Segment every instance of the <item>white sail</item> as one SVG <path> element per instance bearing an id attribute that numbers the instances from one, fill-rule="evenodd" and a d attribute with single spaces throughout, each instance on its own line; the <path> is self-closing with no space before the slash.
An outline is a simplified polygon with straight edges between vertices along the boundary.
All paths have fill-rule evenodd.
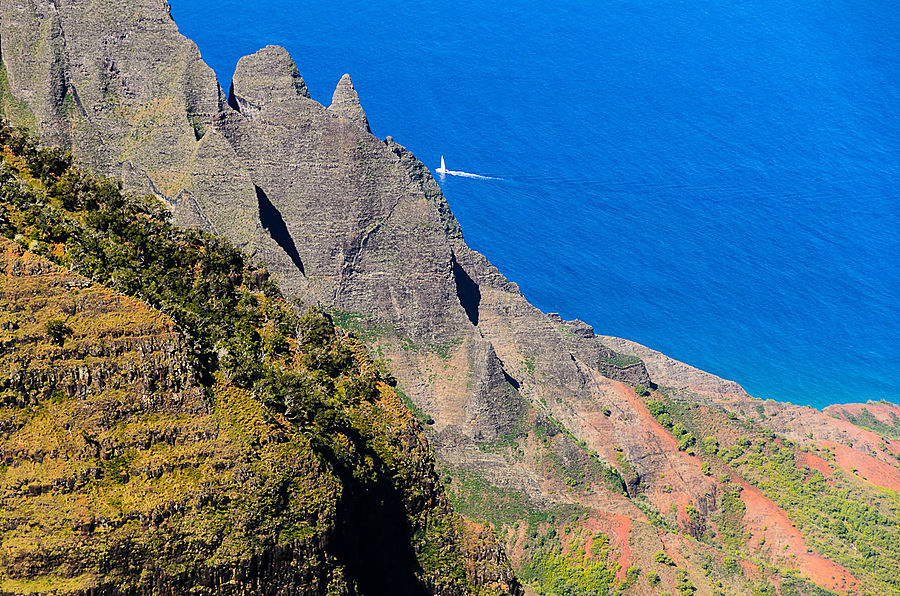
<path id="1" fill-rule="evenodd" d="M 436 171 L 439 173 L 444 173 L 448 170 L 446 170 L 444 157 L 442 154 L 441 158 L 441 162 L 440 166 Z"/>

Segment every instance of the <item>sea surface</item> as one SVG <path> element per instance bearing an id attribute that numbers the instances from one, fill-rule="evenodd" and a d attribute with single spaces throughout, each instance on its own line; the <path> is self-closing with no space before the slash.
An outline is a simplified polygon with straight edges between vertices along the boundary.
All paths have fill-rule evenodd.
<path id="1" fill-rule="evenodd" d="M 271 43 L 289 49 L 313 96 L 327 106 L 341 74 L 350 73 L 374 133 L 405 145 L 434 171 L 444 154 L 448 168 L 502 179 L 449 176 L 438 179 L 471 247 L 485 254 L 539 309 L 590 322 L 599 333 L 630 338 L 708 371 L 738 381 L 755 396 L 822 407 L 831 403 L 875 399 L 900 400 L 900 12 L 894 0 L 602 1 L 401 1 L 169 0 L 182 33 L 193 39 L 227 91 L 237 59 Z"/>

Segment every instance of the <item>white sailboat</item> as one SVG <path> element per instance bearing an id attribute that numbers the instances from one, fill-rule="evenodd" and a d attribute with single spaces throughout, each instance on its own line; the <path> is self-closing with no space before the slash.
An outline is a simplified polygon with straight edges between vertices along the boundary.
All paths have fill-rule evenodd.
<path id="1" fill-rule="evenodd" d="M 444 156 L 442 154 L 441 158 L 440 167 L 435 169 L 435 173 L 440 174 L 442 181 L 445 175 L 448 175 L 460 177 L 488 180 L 503 180 L 498 178 L 460 171 L 446 169 Z"/>

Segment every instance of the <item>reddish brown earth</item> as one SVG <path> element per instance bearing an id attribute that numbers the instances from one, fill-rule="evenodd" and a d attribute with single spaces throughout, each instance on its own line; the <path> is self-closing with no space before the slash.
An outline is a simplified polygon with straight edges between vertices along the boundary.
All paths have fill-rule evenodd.
<path id="1" fill-rule="evenodd" d="M 624 579 L 627 568 L 635 563 L 630 543 L 632 524 L 632 519 L 625 515 L 600 513 L 597 517 L 593 517 L 585 521 L 584 526 L 596 534 L 601 532 L 609 536 L 611 546 L 618 555 L 616 559 L 620 566 L 616 579 L 620 581 Z M 590 553 L 591 544 L 586 544 L 586 550 Z"/>
<path id="2" fill-rule="evenodd" d="M 800 532 L 792 523 L 784 510 L 764 495 L 759 489 L 734 474 L 731 479 L 742 488 L 741 496 L 746 508 L 744 519 L 745 526 L 753 535 L 748 545 L 751 551 L 758 553 L 767 549 L 773 561 L 783 559 L 786 566 L 795 567 L 815 583 L 823 587 L 843 593 L 848 593 L 847 587 L 856 584 L 856 580 L 847 569 L 819 555 L 810 552 Z"/>
<path id="3" fill-rule="evenodd" d="M 641 434 L 630 438 L 642 440 L 644 444 L 654 446 L 648 457 L 653 475 L 641 482 L 652 483 L 648 496 L 659 511 L 665 513 L 669 511 L 673 502 L 678 510 L 679 522 L 685 522 L 685 508 L 689 505 L 693 505 L 704 511 L 707 506 L 705 495 L 720 493 L 720 487 L 718 482 L 702 473 L 702 460 L 677 449 L 678 440 L 651 415 L 642 398 L 637 395 L 632 388 L 616 382 L 618 396 L 639 419 L 635 431 Z"/>
<path id="4" fill-rule="evenodd" d="M 752 398 L 731 400 L 719 400 L 719 404 L 742 417 L 754 419 L 758 423 L 791 440 L 810 447 L 819 446 L 825 441 L 848 445 L 852 445 L 855 450 L 865 453 L 890 465 L 895 465 L 898 461 L 892 454 L 900 453 L 900 441 L 892 441 L 884 438 L 875 432 L 864 429 L 842 418 L 837 418 L 807 406 L 797 406 L 792 404 L 764 401 Z M 850 404 L 838 406 L 842 408 L 857 407 L 859 412 L 864 407 L 868 409 L 870 404 Z M 766 417 L 758 417 L 756 408 L 762 404 Z"/>
<path id="5" fill-rule="evenodd" d="M 855 403 L 847 404 L 837 404 L 826 407 L 823 412 L 827 414 L 842 417 L 842 412 L 846 412 L 856 417 L 860 416 L 865 409 L 874 417 L 884 423 L 890 425 L 894 425 L 896 419 L 900 419 L 900 406 L 886 402 L 878 402 L 870 401 L 864 404 Z"/>
<path id="6" fill-rule="evenodd" d="M 826 460 L 810 452 L 799 452 L 796 456 L 796 465 L 800 470 L 804 466 L 822 473 L 825 478 L 829 478 L 833 473 L 833 471 Z"/>
<path id="7" fill-rule="evenodd" d="M 850 447 L 825 440 L 824 445 L 834 451 L 836 463 L 848 473 L 852 474 L 874 485 L 889 489 L 900 493 L 900 469 Z"/>

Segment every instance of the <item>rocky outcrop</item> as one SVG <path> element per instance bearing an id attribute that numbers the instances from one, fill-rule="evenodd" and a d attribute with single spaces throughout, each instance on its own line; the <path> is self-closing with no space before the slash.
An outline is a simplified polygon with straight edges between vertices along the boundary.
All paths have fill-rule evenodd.
<path id="1" fill-rule="evenodd" d="M 0 402 L 17 407 L 34 406 L 51 397 L 87 399 L 91 396 L 101 396 L 107 410 L 103 415 L 112 419 L 119 415 L 147 410 L 201 414 L 209 412 L 198 388 L 194 371 L 187 356 L 188 344 L 172 325 L 157 313 L 150 312 L 138 301 L 110 291 L 69 273 L 7 241 L 0 243 L 0 317 L 4 322 L 0 345 Z M 61 322 L 65 330 L 55 339 L 48 336 L 49 321 Z M 119 313 L 132 309 L 132 316 L 122 317 Z"/>
<path id="2" fill-rule="evenodd" d="M 453 511 L 421 429 L 393 390 L 381 381 L 361 400 L 341 393 L 342 414 L 355 421 L 352 427 L 327 438 L 309 426 L 299 428 L 247 390 L 233 385 L 222 370 L 202 367 L 172 320 L 147 304 L 66 270 L 6 239 L 0 241 L 0 424 L 0 527 L 4 528 L 0 558 L 0 594 L 45 593 L 77 595 L 182 594 L 439 594 L 462 596 L 483 586 L 493 594 L 522 594 L 497 541 L 476 546 Z M 307 369 L 305 374 L 334 375 L 352 383 L 354 375 L 373 375 L 372 364 L 359 344 L 328 330 L 343 355 L 341 372 Z"/>
<path id="3" fill-rule="evenodd" d="M 500 546 L 496 534 L 488 527 L 475 523 L 468 523 L 464 529 L 466 541 L 467 560 L 472 562 L 467 567 L 467 576 L 473 585 L 487 586 L 507 592 L 516 596 L 524 596 L 524 592 L 511 572 L 511 568 L 507 555 Z"/>
<path id="4" fill-rule="evenodd" d="M 332 102 L 328 109 L 330 113 L 333 113 L 353 123 L 366 132 L 370 132 L 368 121 L 360 103 L 359 98 L 348 73 L 342 76 L 337 86 L 333 95 Z"/>
<path id="5" fill-rule="evenodd" d="M 629 340 L 608 336 L 603 336 L 600 341 L 619 352 L 639 358 L 645 365 L 653 382 L 657 384 L 675 388 L 694 391 L 698 393 L 716 396 L 724 396 L 747 397 L 747 392 L 736 382 L 723 379 L 714 375 L 673 359 L 659 352 L 646 347 Z"/>

